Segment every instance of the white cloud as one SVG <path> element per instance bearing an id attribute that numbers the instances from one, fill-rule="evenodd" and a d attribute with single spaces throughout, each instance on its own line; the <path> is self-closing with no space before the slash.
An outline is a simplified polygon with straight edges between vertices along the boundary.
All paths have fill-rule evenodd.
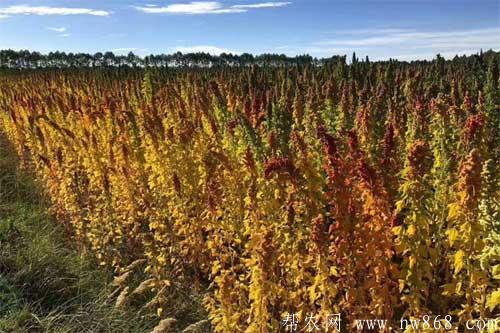
<path id="1" fill-rule="evenodd" d="M 0 15 L 82 15 L 105 16 L 109 16 L 111 13 L 107 11 L 83 8 L 56 7 L 42 6 L 18 5 L 7 7 L 0 7 Z"/>
<path id="2" fill-rule="evenodd" d="M 129 48 L 117 48 L 110 50 L 113 52 L 129 52 L 138 50 L 140 48 L 131 47 Z"/>
<path id="3" fill-rule="evenodd" d="M 401 32 L 396 30 L 366 37 L 347 39 L 324 40 L 316 43 L 316 45 L 331 46 L 358 47 L 401 46 L 407 48 L 419 48 L 426 47 L 430 48 L 459 47 L 464 48 L 479 47 L 491 47 L 500 46 L 500 28 L 489 28 L 485 29 L 466 30 L 456 31 L 437 31 L 419 32 L 414 30 Z"/>
<path id="4" fill-rule="evenodd" d="M 46 27 L 47 30 L 52 31 L 58 33 L 58 36 L 66 38 L 71 36 L 71 34 L 67 32 L 67 28 L 65 27 Z"/>
<path id="5" fill-rule="evenodd" d="M 472 49 L 459 49 L 461 50 L 442 52 L 432 53 L 426 52 L 416 53 L 402 54 L 389 57 L 393 59 L 408 61 L 419 60 L 431 60 L 435 59 L 438 53 L 444 58 L 448 59 L 452 59 L 456 56 L 468 55 L 477 54 L 480 50 Z"/>
<path id="6" fill-rule="evenodd" d="M 164 7 L 152 6 L 153 5 L 138 6 L 134 6 L 135 9 L 144 13 L 151 14 L 166 14 L 189 15 L 216 14 L 244 13 L 251 9 L 272 8 L 288 6 L 292 2 L 269 2 L 241 5 L 235 5 L 227 7 L 216 1 L 194 1 L 187 3 L 180 3 L 168 5 Z"/>
<path id="7" fill-rule="evenodd" d="M 307 53 L 319 57 L 328 57 L 334 55 L 349 55 L 355 52 L 359 55 L 363 54 L 368 55 L 373 60 L 380 60 L 392 58 L 404 60 L 433 59 L 438 53 L 447 58 L 452 58 L 456 55 L 468 55 L 478 53 L 481 49 L 486 50 L 491 49 L 500 50 L 500 27 L 495 27 L 479 29 L 436 31 L 426 31 L 415 29 L 390 28 L 347 30 L 334 31 L 335 38 L 314 40 L 310 42 L 304 42 L 275 47 L 270 52 L 283 52 L 289 55 L 294 55 Z"/>
<path id="8" fill-rule="evenodd" d="M 165 7 L 134 7 L 139 11 L 150 14 L 181 14 L 188 15 L 211 14 L 238 13 L 246 11 L 242 9 L 230 8 L 224 8 L 220 3 L 211 1 L 209 2 L 192 2 L 184 4 L 172 4 Z"/>
<path id="9" fill-rule="evenodd" d="M 11 17 L 8 15 L 0 14 L 0 19 L 5 19 Z"/>
<path id="10" fill-rule="evenodd" d="M 62 33 L 66 32 L 67 28 L 65 27 L 48 27 L 45 29 L 52 31 Z"/>
<path id="11" fill-rule="evenodd" d="M 239 54 L 240 52 L 224 48 L 217 47 L 215 46 L 204 45 L 200 45 L 198 46 L 178 46 L 173 49 L 173 51 L 177 52 L 186 53 L 198 53 L 202 52 L 211 54 L 212 55 L 219 55 L 222 53 L 226 53 Z"/>
<path id="12" fill-rule="evenodd" d="M 117 55 L 128 55 L 128 53 L 132 52 L 137 55 L 144 55 L 149 52 L 147 48 L 129 47 L 122 47 L 124 48 L 119 48 L 111 49 L 112 52 Z"/>
<path id="13" fill-rule="evenodd" d="M 243 5 L 234 5 L 230 7 L 233 8 L 237 8 L 250 9 L 269 8 L 284 7 L 289 5 L 293 3 L 291 2 L 266 2 L 264 3 L 249 4 Z"/>
<path id="14" fill-rule="evenodd" d="M 333 33 L 337 35 L 376 35 L 392 33 L 401 33 L 412 32 L 416 31 L 414 29 L 398 28 L 365 28 L 363 29 L 345 29 L 330 31 L 330 33 Z"/>
<path id="15" fill-rule="evenodd" d="M 293 56 L 303 54 L 309 54 L 314 56 L 323 57 L 328 57 L 334 55 L 339 55 L 348 54 L 352 52 L 349 48 L 337 47 L 326 46 L 308 45 L 284 45 L 282 46 L 278 46 L 268 49 L 264 50 L 264 53 L 285 53 L 286 55 Z"/>

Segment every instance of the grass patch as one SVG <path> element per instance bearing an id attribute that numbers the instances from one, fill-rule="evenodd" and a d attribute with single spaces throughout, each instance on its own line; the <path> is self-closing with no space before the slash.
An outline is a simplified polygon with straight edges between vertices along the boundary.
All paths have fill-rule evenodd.
<path id="1" fill-rule="evenodd" d="M 17 163 L 4 139 L 0 137 L 0 332 L 55 332 L 59 333 L 88 332 L 150 332 L 159 320 L 151 314 L 141 313 L 134 309 L 120 310 L 114 309 L 114 299 L 110 299 L 112 274 L 96 264 L 90 256 L 86 256 L 71 248 L 64 236 L 64 229 L 47 214 L 43 200 L 38 196 L 35 185 L 29 176 L 23 175 L 18 169 Z"/>
<path id="2" fill-rule="evenodd" d="M 11 203 L 7 208 L 11 213 L 0 219 L 0 298 L 2 304 L 0 313 L 0 332 L 149 332 L 156 319 L 130 312 L 115 310 L 112 302 L 107 299 L 110 293 L 109 281 L 113 278 L 110 273 L 100 268 L 87 256 L 83 256 L 66 246 L 62 229 L 45 215 L 43 210 L 30 204 Z"/>

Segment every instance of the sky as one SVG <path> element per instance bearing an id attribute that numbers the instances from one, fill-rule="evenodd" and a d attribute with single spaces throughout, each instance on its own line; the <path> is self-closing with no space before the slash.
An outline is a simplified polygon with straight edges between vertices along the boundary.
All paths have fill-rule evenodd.
<path id="1" fill-rule="evenodd" d="M 217 1 L 161 0 L 0 0 L 0 49 L 25 49 L 47 53 L 51 51 L 80 52 L 91 53 L 109 51 L 119 54 L 135 53 L 142 56 L 150 54 L 204 51 L 212 54 L 227 53 L 276 53 L 290 55 L 309 54 L 317 58 L 348 54 L 348 59 L 354 51 L 360 57 L 369 56 L 373 61 L 392 58 L 401 60 L 432 59 L 438 53 L 449 59 L 455 55 L 470 54 L 489 49 L 500 50 L 500 0 L 295 0 L 285 1 L 263 0 L 221 0 Z"/>

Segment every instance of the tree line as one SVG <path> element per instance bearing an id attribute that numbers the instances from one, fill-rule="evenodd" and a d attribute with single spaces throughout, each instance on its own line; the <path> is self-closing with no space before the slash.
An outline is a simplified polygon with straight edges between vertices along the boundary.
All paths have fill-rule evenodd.
<path id="1" fill-rule="evenodd" d="M 98 52 L 94 54 L 86 53 L 69 53 L 57 51 L 44 54 L 36 51 L 22 50 L 17 51 L 9 49 L 0 51 L 0 68 L 23 69 L 50 68 L 84 68 L 107 67 L 155 67 L 159 68 L 174 67 L 219 67 L 223 66 L 242 67 L 254 65 L 265 66 L 294 66 L 309 65 L 320 66 L 330 63 L 347 63 L 347 57 L 343 55 L 335 55 L 331 57 L 319 59 L 306 54 L 290 57 L 283 54 L 269 54 L 254 55 L 247 53 L 239 55 L 227 53 L 223 53 L 217 56 L 202 52 L 184 54 L 180 52 L 169 54 L 148 55 L 143 57 L 130 52 L 126 55 L 117 55 L 110 51 L 102 53 Z M 469 57 L 463 56 L 452 59 L 458 61 L 465 59 L 474 59 L 479 60 L 495 51 L 490 51 L 483 53 L 482 51 Z M 353 52 L 351 63 L 361 62 Z M 438 55 L 434 61 L 439 61 L 444 58 Z M 362 62 L 369 63 L 370 59 L 366 57 Z M 391 59 L 383 62 L 396 62 Z"/>
<path id="2" fill-rule="evenodd" d="M 184 54 L 180 52 L 169 54 L 150 55 L 142 57 L 131 52 L 126 55 L 117 55 L 110 51 L 102 53 L 98 52 L 94 54 L 84 53 L 69 53 L 56 51 L 45 54 L 36 51 L 22 50 L 18 51 L 10 50 L 0 50 L 0 67 L 5 68 L 10 68 L 29 69 L 38 68 L 103 67 L 197 67 L 230 66 L 246 66 L 255 64 L 280 66 L 318 63 L 319 60 L 308 55 L 301 55 L 293 57 L 289 57 L 283 54 L 264 54 L 256 56 L 246 53 L 239 55 L 224 53 L 218 56 L 211 55 L 207 53 L 192 53 Z M 331 58 L 342 58 L 337 56 Z"/>

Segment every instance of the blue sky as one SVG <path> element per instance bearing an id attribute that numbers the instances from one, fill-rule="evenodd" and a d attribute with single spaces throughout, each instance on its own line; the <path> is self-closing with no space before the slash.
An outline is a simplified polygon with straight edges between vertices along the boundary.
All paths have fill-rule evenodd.
<path id="1" fill-rule="evenodd" d="M 354 51 L 360 56 L 369 55 L 371 59 L 397 58 L 406 60 L 432 58 L 438 53 L 448 58 L 456 54 L 469 54 L 488 49 L 500 50 L 500 0 L 432 0 L 292 0 L 288 1 L 258 0 L 221 0 L 217 1 L 149 0 L 0 0 L 0 48 L 25 49 L 47 52 L 57 50 L 69 52 L 83 52 L 112 51 L 119 54 L 125 54 L 131 51 L 140 55 L 163 53 L 205 51 L 215 54 L 222 52 L 281 53 L 292 55 L 307 53 L 319 57 L 326 57 L 337 54 L 350 54 Z"/>

